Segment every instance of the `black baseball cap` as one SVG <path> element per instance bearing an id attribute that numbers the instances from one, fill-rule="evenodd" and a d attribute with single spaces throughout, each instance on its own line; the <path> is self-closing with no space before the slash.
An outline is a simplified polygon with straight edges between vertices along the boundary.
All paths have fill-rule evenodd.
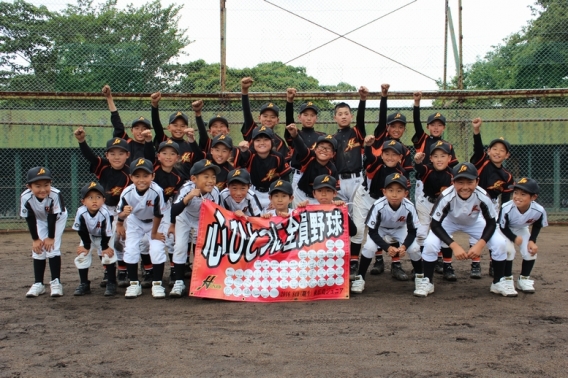
<path id="1" fill-rule="evenodd" d="M 169 140 L 160 143 L 158 148 L 157 152 L 159 152 L 163 149 L 167 147 L 170 147 L 174 149 L 177 153 L 178 154 L 180 153 L 179 146 L 177 143 L 170 139 L 167 139 Z"/>
<path id="2" fill-rule="evenodd" d="M 246 169 L 242 169 L 238 168 L 240 169 L 235 169 L 227 173 L 227 185 L 235 180 L 244 184 L 251 184 L 251 178 L 249 173 Z"/>
<path id="3" fill-rule="evenodd" d="M 314 179 L 313 188 L 314 190 L 323 188 L 327 187 L 332 189 L 337 192 L 337 181 L 335 177 L 328 175 L 319 175 Z"/>
<path id="4" fill-rule="evenodd" d="M 440 140 L 437 141 L 437 142 L 430 145 L 430 155 L 432 155 L 433 154 L 435 150 L 439 149 L 448 154 L 450 154 L 452 148 L 450 144 L 444 141 Z"/>
<path id="5" fill-rule="evenodd" d="M 272 182 L 269 189 L 269 194 L 271 195 L 275 192 L 279 191 L 289 195 L 293 195 L 293 190 L 292 186 L 290 182 L 279 179 L 279 180 Z"/>
<path id="6" fill-rule="evenodd" d="M 174 123 L 176 119 L 181 118 L 185 121 L 186 124 L 189 124 L 187 115 L 180 111 L 171 114 L 169 118 L 169 124 L 170 124 Z"/>
<path id="7" fill-rule="evenodd" d="M 215 171 L 215 174 L 219 174 L 221 169 L 210 160 L 206 159 L 202 159 L 194 164 L 191 169 L 189 174 L 193 176 L 202 173 L 207 170 L 212 169 Z"/>
<path id="8" fill-rule="evenodd" d="M 137 170 L 143 170 L 151 174 L 153 173 L 153 165 L 151 161 L 147 159 L 143 158 L 139 158 L 139 159 L 132 161 L 130 165 L 130 170 L 131 176 Z"/>
<path id="9" fill-rule="evenodd" d="M 208 125 L 209 129 L 213 123 L 216 122 L 220 122 L 224 124 L 227 128 L 229 128 L 229 124 L 227 119 L 219 115 L 217 115 L 209 120 Z"/>
<path id="10" fill-rule="evenodd" d="M 539 186 L 536 180 L 530 178 L 524 177 L 523 177 L 513 185 L 513 189 L 517 188 L 531 194 L 538 194 L 539 192 Z"/>
<path id="11" fill-rule="evenodd" d="M 151 129 L 152 127 L 150 121 L 145 118 L 141 116 L 137 119 L 136 119 L 131 123 L 131 127 L 133 127 L 138 124 L 142 124 L 147 128 Z"/>
<path id="12" fill-rule="evenodd" d="M 460 178 L 472 179 L 476 179 L 478 178 L 478 174 L 477 170 L 473 164 L 469 162 L 465 162 L 457 165 L 453 168 L 453 177 L 454 181 Z"/>
<path id="13" fill-rule="evenodd" d="M 510 152 L 511 148 L 511 146 L 509 142 L 507 141 L 502 137 L 495 139 L 490 142 L 489 147 L 490 148 L 494 145 L 498 143 L 500 143 L 504 145 L 508 153 Z"/>
<path id="14" fill-rule="evenodd" d="M 116 148 L 122 149 L 128 152 L 130 152 L 129 146 L 127 141 L 121 138 L 114 138 L 107 141 L 106 146 L 105 152 L 107 152 L 111 149 Z"/>
<path id="15" fill-rule="evenodd" d="M 228 135 L 220 134 L 213 138 L 211 143 L 211 147 L 213 147 L 217 145 L 218 144 L 222 144 L 232 150 L 233 149 L 233 145 L 232 138 Z"/>
<path id="16" fill-rule="evenodd" d="M 279 116 L 279 110 L 278 106 L 277 106 L 271 102 L 263 105 L 262 106 L 260 109 L 260 114 L 263 114 L 265 111 L 270 110 L 274 111 L 277 117 Z"/>
<path id="17" fill-rule="evenodd" d="M 389 125 L 395 122 L 400 122 L 406 125 L 407 121 L 406 122 L 406 117 L 402 114 L 398 112 L 396 113 L 395 113 L 388 115 L 387 120 L 387 125 Z"/>
<path id="18" fill-rule="evenodd" d="M 299 114 L 300 114 L 309 109 L 313 110 L 317 115 L 319 111 L 318 106 L 314 105 L 311 101 L 306 103 L 301 104 L 300 108 L 299 109 Z"/>
<path id="19" fill-rule="evenodd" d="M 429 124 L 436 120 L 439 120 L 445 127 L 446 123 L 446 119 L 441 113 L 437 112 L 437 113 L 432 114 L 428 117 L 427 122 L 427 124 Z"/>
<path id="20" fill-rule="evenodd" d="M 396 140 L 392 139 L 392 140 L 384 142 L 383 144 L 382 151 L 389 150 L 389 149 L 395 151 L 398 155 L 403 155 L 403 151 L 402 144 Z"/>
<path id="21" fill-rule="evenodd" d="M 44 167 L 34 167 L 29 170 L 27 174 L 27 182 L 28 184 L 41 180 L 52 180 L 51 173 L 49 169 Z"/>
<path id="22" fill-rule="evenodd" d="M 316 142 L 316 146 L 324 142 L 331 143 L 335 152 L 337 149 L 337 140 L 333 137 L 334 136 L 329 134 L 325 136 L 319 136 Z"/>
<path id="23" fill-rule="evenodd" d="M 408 179 L 403 175 L 399 173 L 395 173 L 388 175 L 385 179 L 384 186 L 385 188 L 394 183 L 396 183 L 400 184 L 403 188 L 407 189 L 408 187 Z"/>
<path id="24" fill-rule="evenodd" d="M 264 135 L 271 139 L 273 138 L 274 134 L 273 130 L 264 126 L 260 126 L 262 127 L 258 127 L 253 130 L 252 137 L 253 140 L 262 135 Z"/>
<path id="25" fill-rule="evenodd" d="M 95 191 L 100 192 L 104 199 L 105 193 L 104 189 L 101 185 L 96 182 L 93 181 L 81 188 L 81 198 L 84 199 L 90 191 Z"/>

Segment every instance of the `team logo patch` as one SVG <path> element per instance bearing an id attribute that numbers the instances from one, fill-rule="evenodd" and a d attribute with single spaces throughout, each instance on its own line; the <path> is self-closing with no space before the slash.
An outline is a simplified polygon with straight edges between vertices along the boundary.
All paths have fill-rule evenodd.
<path id="1" fill-rule="evenodd" d="M 389 146 L 396 145 L 396 141 L 394 140 L 390 140 L 392 141 L 388 144 Z"/>
<path id="2" fill-rule="evenodd" d="M 461 166 L 458 172 L 459 173 L 461 173 L 467 170 L 467 166 L 465 164 Z"/>
<path id="3" fill-rule="evenodd" d="M 176 114 L 176 116 L 181 116 L 184 114 L 180 111 L 179 110 Z"/>
<path id="4" fill-rule="evenodd" d="M 121 142 L 120 138 L 116 138 L 114 142 L 113 141 L 113 145 L 120 144 L 120 140 Z"/>
<path id="5" fill-rule="evenodd" d="M 89 189 L 95 187 L 97 185 L 96 182 L 91 182 L 89 186 Z"/>
<path id="6" fill-rule="evenodd" d="M 267 106 L 267 108 L 271 108 L 274 107 L 273 103 L 269 103 Z"/>
<path id="7" fill-rule="evenodd" d="M 438 112 L 437 112 L 434 117 L 441 117 L 441 114 Z"/>
<path id="8" fill-rule="evenodd" d="M 283 185 L 283 181 L 282 180 L 278 180 L 275 185 L 275 187 L 277 187 Z"/>
<path id="9" fill-rule="evenodd" d="M 212 164 L 210 160 L 206 160 L 205 165 L 203 166 L 208 166 Z"/>
<path id="10" fill-rule="evenodd" d="M 37 175 L 45 174 L 45 170 L 44 168 L 40 168 L 40 170 L 39 170 Z"/>
<path id="11" fill-rule="evenodd" d="M 322 179 L 322 183 L 328 182 L 329 180 L 329 176 L 325 176 L 323 180 Z"/>
<path id="12" fill-rule="evenodd" d="M 262 182 L 267 181 L 272 181 L 272 180 L 276 175 L 276 168 L 273 168 L 268 171 L 265 177 L 261 180 Z"/>
<path id="13" fill-rule="evenodd" d="M 136 165 L 137 166 L 143 165 L 145 163 L 145 159 L 139 159 Z"/>
<path id="14" fill-rule="evenodd" d="M 223 135 L 220 135 L 219 140 L 224 140 L 225 139 L 225 135 L 221 134 Z"/>
<path id="15" fill-rule="evenodd" d="M 142 121 L 146 119 L 145 118 L 141 116 L 138 120 Z"/>
<path id="16" fill-rule="evenodd" d="M 400 174 L 396 173 L 394 174 L 396 175 L 394 175 L 392 180 L 394 180 L 400 178 Z"/>
<path id="17" fill-rule="evenodd" d="M 240 176 L 241 172 L 241 171 L 237 169 L 234 173 L 232 177 Z"/>
<path id="18" fill-rule="evenodd" d="M 185 162 L 189 162 L 192 158 L 192 153 L 190 152 L 186 152 L 182 155 L 181 160 L 181 161 L 185 163 Z"/>
<path id="19" fill-rule="evenodd" d="M 436 145 L 434 146 L 437 147 L 443 145 L 443 141 L 438 141 Z"/>
<path id="20" fill-rule="evenodd" d="M 25 214 L 27 214 L 27 209 L 23 208 L 25 209 L 22 209 L 22 213 Z"/>
<path id="21" fill-rule="evenodd" d="M 110 189 L 108 193 L 112 195 L 110 196 L 119 196 L 124 188 L 120 187 L 116 186 L 118 187 L 112 187 L 114 188 Z"/>
<path id="22" fill-rule="evenodd" d="M 171 144 L 174 142 L 170 139 L 168 139 L 166 143 L 167 144 Z"/>
<path id="23" fill-rule="evenodd" d="M 397 221 L 398 222 L 405 222 L 406 218 L 405 216 L 402 216 L 398 218 Z"/>
<path id="24" fill-rule="evenodd" d="M 325 139 L 333 139 L 333 136 L 329 134 L 328 134 Z"/>
<path id="25" fill-rule="evenodd" d="M 75 223 L 74 226 L 75 227 L 77 228 L 81 226 L 80 225 L 79 223 Z"/>
<path id="26" fill-rule="evenodd" d="M 266 131 L 266 127 L 264 126 L 263 126 L 258 130 L 261 131 Z"/>
<path id="27" fill-rule="evenodd" d="M 523 184 L 527 182 L 528 181 L 526 177 L 525 179 L 524 177 L 520 179 L 518 183 L 519 184 Z"/>
<path id="28" fill-rule="evenodd" d="M 148 207 L 152 207 L 154 206 L 152 201 L 151 200 L 147 200 L 149 201 L 146 201 L 146 206 Z"/>
<path id="29" fill-rule="evenodd" d="M 314 104 L 312 102 L 308 102 L 307 105 L 307 106 L 311 106 Z"/>
<path id="30" fill-rule="evenodd" d="M 396 119 L 401 118 L 401 114 L 399 113 L 397 113 L 394 118 Z"/>

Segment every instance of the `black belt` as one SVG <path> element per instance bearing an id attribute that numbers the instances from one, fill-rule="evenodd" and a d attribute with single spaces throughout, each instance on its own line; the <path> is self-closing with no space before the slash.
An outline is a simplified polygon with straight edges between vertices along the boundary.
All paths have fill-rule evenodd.
<path id="1" fill-rule="evenodd" d="M 255 190 L 262 193 L 267 193 L 269 192 L 269 188 L 264 188 L 256 187 Z"/>
<path id="2" fill-rule="evenodd" d="M 341 179 L 347 179 L 355 177 L 361 177 L 362 173 L 362 172 L 358 171 L 360 172 L 346 173 L 340 173 L 339 175 Z"/>
<path id="3" fill-rule="evenodd" d="M 144 223 L 152 223 L 153 221 L 153 219 L 149 219 L 141 220 L 143 219 L 139 220 Z"/>

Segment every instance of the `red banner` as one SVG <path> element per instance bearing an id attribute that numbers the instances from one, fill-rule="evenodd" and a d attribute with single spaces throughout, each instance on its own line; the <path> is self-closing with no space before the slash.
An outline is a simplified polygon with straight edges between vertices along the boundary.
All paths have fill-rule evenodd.
<path id="1" fill-rule="evenodd" d="M 189 294 L 191 296 L 237 301 L 265 302 L 298 301 L 329 299 L 349 299 L 349 269 L 350 249 L 347 212 L 347 206 L 339 207 L 332 205 L 310 205 L 304 208 L 294 210 L 289 218 L 275 217 L 268 219 L 252 217 L 240 218 L 210 201 L 204 200 L 198 230 L 198 235 Z"/>

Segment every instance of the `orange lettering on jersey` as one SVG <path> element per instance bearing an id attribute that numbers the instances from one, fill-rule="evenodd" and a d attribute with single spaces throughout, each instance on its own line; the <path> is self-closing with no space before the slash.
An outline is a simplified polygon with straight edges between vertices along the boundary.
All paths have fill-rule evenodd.
<path id="1" fill-rule="evenodd" d="M 216 185 L 219 190 L 223 189 L 225 185 L 225 182 L 217 182 Z"/>
<path id="2" fill-rule="evenodd" d="M 360 143 L 355 140 L 357 139 L 353 138 L 349 139 L 349 140 L 345 149 L 345 152 L 347 152 L 353 149 L 353 148 L 360 147 Z"/>
<path id="3" fill-rule="evenodd" d="M 475 212 L 479 212 L 480 210 L 478 206 L 476 205 L 474 205 L 471 211 L 468 215 L 469 216 L 473 214 Z"/>
<path id="4" fill-rule="evenodd" d="M 175 187 L 168 187 L 164 189 L 164 194 L 170 196 L 174 193 L 175 189 Z"/>
<path id="5" fill-rule="evenodd" d="M 182 155 L 181 160 L 181 162 L 186 163 L 191 161 L 192 159 L 192 153 L 190 152 L 186 152 Z"/>
<path id="6" fill-rule="evenodd" d="M 405 222 L 406 218 L 405 216 L 402 216 L 398 218 L 397 221 L 398 222 Z"/>
<path id="7" fill-rule="evenodd" d="M 276 168 L 273 168 L 268 171 L 265 177 L 261 180 L 262 182 L 267 181 L 272 181 L 273 178 L 276 177 Z"/>
<path id="8" fill-rule="evenodd" d="M 101 228 L 101 223 L 99 222 L 98 221 L 95 227 L 95 228 L 99 229 L 97 228 Z"/>
<path id="9" fill-rule="evenodd" d="M 146 206 L 148 207 L 152 207 L 154 206 L 152 201 L 151 200 L 147 200 L 149 201 L 146 201 Z"/>
<path id="10" fill-rule="evenodd" d="M 112 195 L 110 196 L 119 196 L 121 193 L 123 189 L 123 187 L 122 187 L 116 186 L 118 187 L 112 187 L 114 188 L 110 189 L 108 193 Z"/>
<path id="11" fill-rule="evenodd" d="M 497 180 L 493 185 L 487 188 L 489 190 L 495 190 L 502 191 L 504 190 L 503 185 L 505 182 L 501 180 Z"/>
<path id="12" fill-rule="evenodd" d="M 525 222 L 528 224 L 531 224 L 535 222 L 535 219 L 531 219 L 533 218 L 529 219 Z"/>

